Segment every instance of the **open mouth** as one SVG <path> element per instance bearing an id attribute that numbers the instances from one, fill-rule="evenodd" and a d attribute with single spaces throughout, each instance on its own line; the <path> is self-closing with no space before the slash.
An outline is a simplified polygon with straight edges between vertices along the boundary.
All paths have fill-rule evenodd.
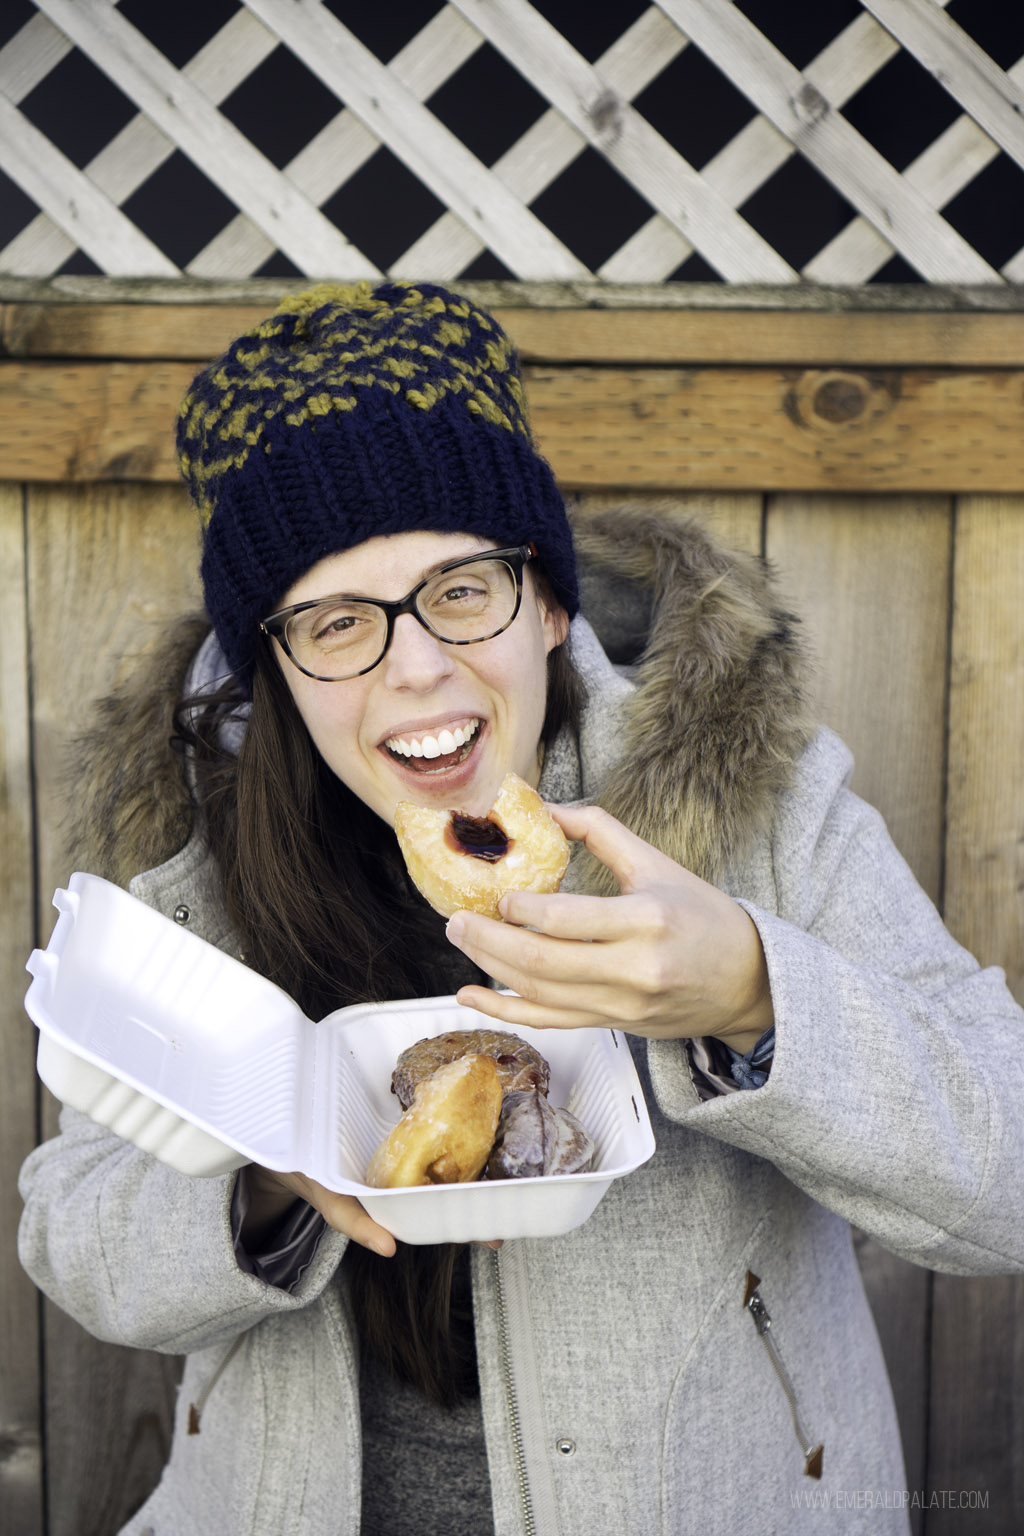
<path id="1" fill-rule="evenodd" d="M 474 718 L 453 729 L 444 729 L 434 734 L 389 738 L 383 743 L 387 751 L 405 767 L 415 772 L 425 774 L 442 772 L 464 762 L 471 752 L 480 728 L 480 719 Z"/>

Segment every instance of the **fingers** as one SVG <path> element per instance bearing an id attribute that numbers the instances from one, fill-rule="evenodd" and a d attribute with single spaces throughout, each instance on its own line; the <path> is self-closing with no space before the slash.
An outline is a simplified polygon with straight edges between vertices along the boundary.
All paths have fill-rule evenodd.
<path id="1" fill-rule="evenodd" d="M 355 1242 L 385 1257 L 393 1257 L 397 1246 L 395 1237 L 373 1220 L 355 1197 L 331 1191 L 306 1175 L 296 1174 L 288 1176 L 293 1188 L 317 1210 L 331 1227 Z"/>
<path id="2" fill-rule="evenodd" d="M 602 1015 L 571 1008 L 554 1007 L 548 1002 L 535 1002 L 518 995 L 494 991 L 485 987 L 469 986 L 460 989 L 456 996 L 461 1005 L 472 1008 L 497 1022 L 516 1027 L 522 1026 L 539 1029 L 573 1029 L 589 1027 L 612 1027 L 618 1023 Z"/>
<path id="3" fill-rule="evenodd" d="M 673 861 L 632 832 L 607 812 L 598 806 L 566 807 L 548 803 L 547 809 L 569 839 L 584 843 L 588 850 L 612 871 L 624 892 L 633 891 L 658 878 L 658 873 L 668 867 L 680 869 Z"/>

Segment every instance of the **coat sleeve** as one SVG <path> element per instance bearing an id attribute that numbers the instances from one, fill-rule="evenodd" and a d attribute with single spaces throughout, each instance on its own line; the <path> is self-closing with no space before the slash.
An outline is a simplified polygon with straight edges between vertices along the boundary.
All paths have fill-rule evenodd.
<path id="1" fill-rule="evenodd" d="M 998 968 L 984 968 L 952 938 L 892 843 L 880 816 L 845 787 L 851 759 L 840 743 L 826 732 L 810 750 L 780 816 L 770 855 L 774 904 L 743 902 L 759 929 L 768 965 L 776 1019 L 776 1049 L 770 1076 L 763 1088 L 697 1104 L 677 1042 L 659 1042 L 650 1049 L 652 1080 L 661 1108 L 672 1117 L 770 1161 L 807 1193 L 909 1261 L 955 1273 L 1012 1273 L 1024 1270 L 1024 1019 Z"/>
<path id="2" fill-rule="evenodd" d="M 24 1268 L 42 1291 L 95 1336 L 115 1343 L 177 1354 L 229 1340 L 273 1313 L 304 1306 L 318 1296 L 333 1276 L 346 1245 L 339 1233 L 326 1232 L 308 1269 L 290 1293 L 241 1270 L 235 1256 L 230 1219 L 234 1174 L 204 1180 L 179 1173 L 73 1110 L 62 1110 L 60 1136 L 36 1148 L 23 1165 L 19 1186 L 25 1205 L 19 1232 L 19 1254 Z"/>

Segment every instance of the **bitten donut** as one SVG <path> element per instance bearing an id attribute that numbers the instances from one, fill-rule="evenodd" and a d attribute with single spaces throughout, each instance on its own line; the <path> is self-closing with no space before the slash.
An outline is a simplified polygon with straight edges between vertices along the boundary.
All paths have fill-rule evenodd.
<path id="1" fill-rule="evenodd" d="M 394 827 L 411 879 L 429 903 L 447 919 L 457 910 L 470 910 L 498 918 L 497 902 L 509 890 L 525 890 L 543 893 L 557 892 L 569 860 L 569 846 L 564 835 L 546 809 L 540 795 L 515 774 L 508 773 L 486 818 L 479 818 L 455 811 L 429 809 L 406 801 L 397 804 Z"/>
<path id="2" fill-rule="evenodd" d="M 466 1055 L 443 1066 L 418 1086 L 412 1105 L 373 1154 L 364 1179 L 367 1185 L 378 1188 L 408 1187 L 432 1184 L 475 1181 L 485 1165 L 496 1135 L 503 1097 L 497 1065 L 492 1056 Z"/>
<path id="3" fill-rule="evenodd" d="M 439 1067 L 468 1054 L 486 1054 L 495 1060 L 503 1093 L 535 1089 L 547 1095 L 551 1069 L 542 1054 L 518 1036 L 508 1031 L 482 1028 L 468 1031 L 450 1031 L 418 1041 L 400 1053 L 392 1075 L 391 1087 L 404 1110 L 412 1104 L 418 1086 L 437 1071 Z"/>

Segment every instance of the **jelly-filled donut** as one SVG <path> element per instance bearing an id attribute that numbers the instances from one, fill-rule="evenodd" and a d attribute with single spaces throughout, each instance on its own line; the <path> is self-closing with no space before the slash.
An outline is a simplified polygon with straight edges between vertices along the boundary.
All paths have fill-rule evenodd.
<path id="1" fill-rule="evenodd" d="M 471 1182 L 479 1176 L 486 1162 L 495 1138 L 503 1097 L 496 1061 L 487 1055 L 466 1055 L 448 1063 L 418 1085 L 412 1104 L 375 1152 L 367 1168 L 365 1184 L 378 1188 L 412 1187 L 431 1184 Z"/>
<path id="2" fill-rule="evenodd" d="M 514 1033 L 502 1030 L 481 1028 L 467 1031 L 449 1031 L 433 1037 L 423 1039 L 408 1047 L 399 1055 L 392 1076 L 391 1086 L 404 1110 L 410 1106 L 419 1085 L 437 1071 L 439 1067 L 469 1054 L 486 1054 L 495 1060 L 503 1093 L 535 1089 L 547 1095 L 551 1069 L 542 1054 Z"/>
<path id="3" fill-rule="evenodd" d="M 557 892 L 569 860 L 569 846 L 561 830 L 546 809 L 540 795 L 515 774 L 508 773 L 486 818 L 476 818 L 457 811 L 429 809 L 406 801 L 397 804 L 394 829 L 411 878 L 428 902 L 447 919 L 457 910 L 470 910 L 498 918 L 498 900 L 511 889 L 546 893 Z"/>

